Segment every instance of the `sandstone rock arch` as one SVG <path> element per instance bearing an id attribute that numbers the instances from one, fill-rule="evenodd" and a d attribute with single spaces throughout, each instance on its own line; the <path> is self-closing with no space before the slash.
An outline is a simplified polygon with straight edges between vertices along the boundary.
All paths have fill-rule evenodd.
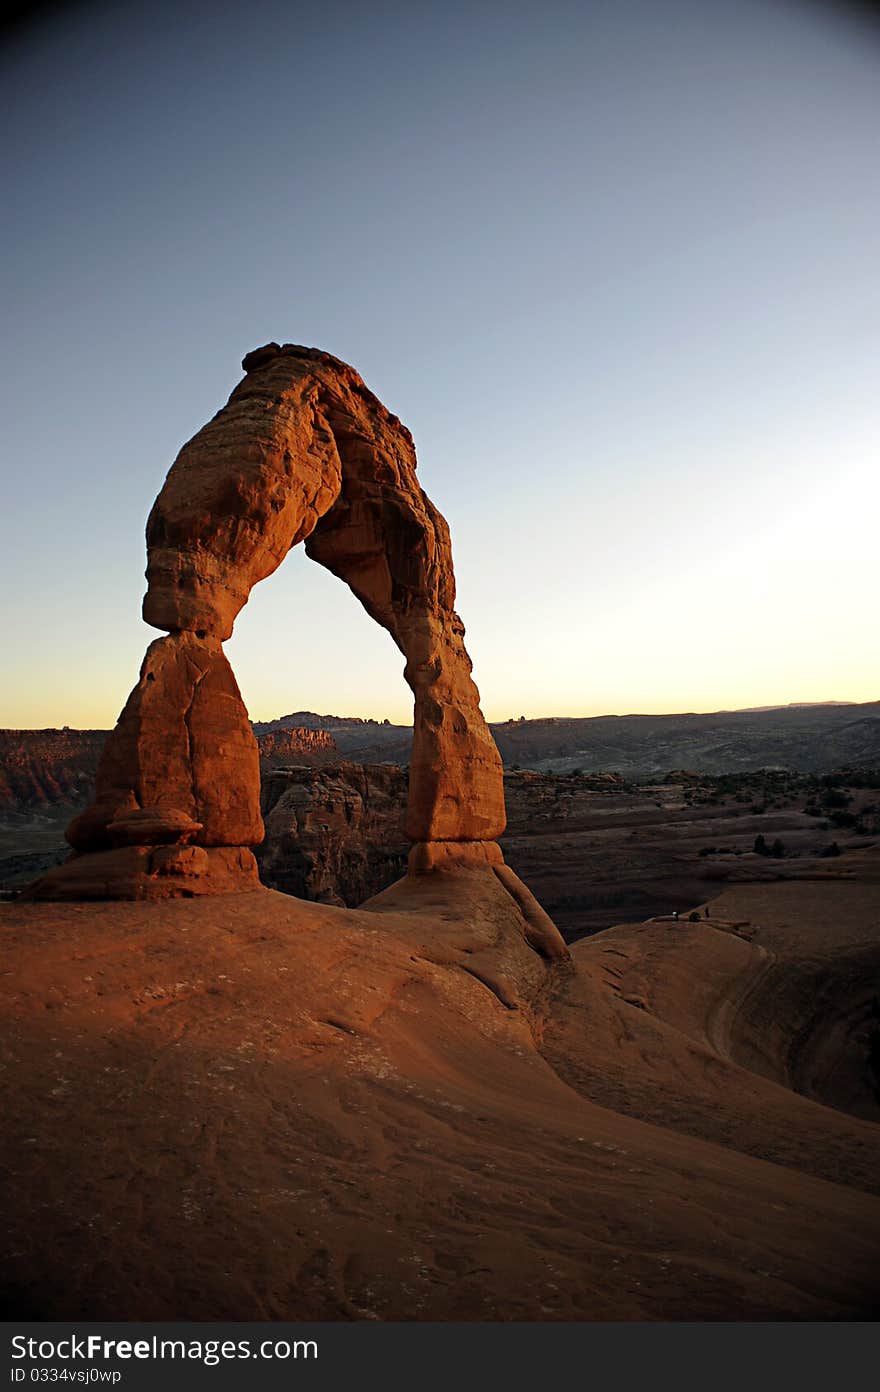
<path id="1" fill-rule="evenodd" d="M 502 763 L 481 712 L 458 614 L 448 524 L 419 487 L 411 433 L 375 397 L 352 368 L 323 351 L 272 343 L 244 357 L 245 376 L 224 407 L 180 452 L 148 517 L 145 621 L 167 633 L 148 647 L 141 675 L 102 754 L 94 802 L 67 830 L 75 855 L 35 888 L 40 897 L 149 898 L 256 888 L 258 880 L 251 848 L 264 837 L 259 808 L 259 763 L 256 742 L 223 646 L 254 585 L 275 571 L 291 548 L 303 541 L 310 556 L 345 581 L 372 617 L 389 631 L 406 660 L 404 674 L 414 694 L 414 736 L 405 831 L 412 843 L 411 871 L 466 864 L 493 866 L 522 906 L 557 932 L 506 865 L 495 841 L 505 827 Z"/>

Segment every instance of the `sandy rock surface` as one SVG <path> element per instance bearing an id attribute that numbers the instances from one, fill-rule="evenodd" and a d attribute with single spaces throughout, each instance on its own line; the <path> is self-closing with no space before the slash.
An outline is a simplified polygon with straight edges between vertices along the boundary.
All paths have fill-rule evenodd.
<path id="1" fill-rule="evenodd" d="M 0 907 L 2 1054 L 6 1083 L 4 1280 L 10 1311 L 62 1318 L 533 1320 L 864 1319 L 878 1309 L 878 1125 L 822 1103 L 746 1065 L 741 1050 L 760 1041 L 776 1067 L 802 1021 L 759 985 L 771 952 L 778 968 L 823 940 L 828 958 L 872 936 L 861 906 L 810 908 L 813 885 L 760 886 L 762 949 L 731 930 L 743 906 L 709 905 L 718 925 L 652 923 L 612 929 L 576 946 L 572 962 L 553 962 L 529 946 L 527 920 L 491 866 L 407 877 L 358 912 L 302 902 L 269 891 L 140 904 L 11 904 Z M 823 930 L 848 911 L 853 932 L 841 944 Z M 827 895 L 854 887 L 829 881 Z"/>

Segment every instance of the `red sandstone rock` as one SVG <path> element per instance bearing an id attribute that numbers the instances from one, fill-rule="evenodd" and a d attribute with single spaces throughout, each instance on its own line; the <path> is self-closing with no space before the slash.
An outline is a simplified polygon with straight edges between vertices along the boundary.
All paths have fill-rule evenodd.
<path id="1" fill-rule="evenodd" d="M 252 856 L 204 862 L 198 848 L 235 848 L 260 843 L 258 748 L 222 647 L 254 584 L 273 573 L 293 545 L 305 540 L 309 555 L 344 580 L 374 619 L 389 631 L 406 659 L 405 676 L 414 694 L 414 734 L 404 832 L 415 844 L 413 870 L 478 865 L 485 875 L 506 867 L 495 839 L 506 827 L 501 759 L 483 718 L 458 615 L 448 525 L 418 485 L 412 436 L 346 364 L 317 350 L 270 344 L 245 358 L 246 376 L 225 407 L 179 452 L 147 523 L 148 587 L 143 610 L 146 621 L 171 634 L 150 646 L 139 680 L 101 757 L 94 805 L 72 823 L 67 838 L 82 854 L 47 876 L 34 892 L 66 894 L 76 884 L 111 897 L 163 896 L 169 892 L 222 892 L 240 871 L 242 889 L 252 886 Z M 546 925 L 532 915 L 535 946 L 545 951 Z M 566 955 L 561 936 L 553 950 Z"/>
<path id="2" fill-rule="evenodd" d="M 68 861 L 50 871 L 25 891 L 22 898 L 42 900 L 142 900 L 167 899 L 242 892 L 261 889 L 255 858 L 250 850 L 244 847 L 154 846 L 136 845 L 72 856 Z"/>
<path id="3" fill-rule="evenodd" d="M 152 808 L 140 808 L 117 815 L 106 828 L 112 842 L 117 845 L 154 845 L 175 844 L 184 845 L 193 840 L 204 827 L 186 814 L 171 808 L 156 807 Z"/>
<path id="4" fill-rule="evenodd" d="M 338 754 L 336 742 L 326 730 L 301 727 L 286 727 L 262 733 L 257 737 L 261 763 L 271 766 L 284 762 L 303 763 L 321 762 Z"/>
<path id="5" fill-rule="evenodd" d="M 250 371 L 221 412 L 181 451 L 152 510 L 147 530 L 149 556 L 144 617 L 156 626 L 226 638 L 254 583 L 274 571 L 293 544 L 306 538 L 308 554 L 346 581 L 374 619 L 389 630 L 406 659 L 405 677 L 415 693 L 415 730 L 406 831 L 413 841 L 493 840 L 505 827 L 501 761 L 482 716 L 463 639 L 464 627 L 454 609 L 455 591 L 449 531 L 445 521 L 418 486 L 412 436 L 367 389 L 356 372 L 330 355 L 289 345 L 279 350 L 270 345 L 245 359 Z"/>
<path id="6" fill-rule="evenodd" d="M 438 869 L 449 869 L 456 865 L 499 866 L 505 864 L 500 846 L 494 841 L 451 842 L 447 841 L 417 842 L 411 847 L 408 858 L 408 870 L 414 874 L 428 873 Z"/>
<path id="7" fill-rule="evenodd" d="M 296 767 L 264 773 L 262 800 L 266 837 L 257 855 L 263 883 L 308 900 L 356 907 L 405 873 L 409 847 L 401 827 L 407 792 L 407 771 L 392 765 L 367 766 L 344 762 L 328 768 Z"/>
<path id="8" fill-rule="evenodd" d="M 51 807 L 66 803 L 73 807 L 84 800 L 94 776 L 106 732 L 64 729 L 0 730 L 0 812 L 14 812 Z"/>
<path id="9" fill-rule="evenodd" d="M 139 680 L 105 746 L 97 771 L 95 803 L 71 823 L 66 837 L 78 852 L 106 849 L 124 839 L 131 843 L 132 814 L 139 814 L 144 827 L 140 844 L 189 838 L 204 846 L 257 845 L 264 834 L 259 811 L 259 761 L 257 744 L 229 664 L 217 640 L 201 640 L 186 632 L 157 640 L 148 649 Z M 165 833 L 158 828 L 159 811 L 169 820 Z M 142 813 L 149 808 L 155 829 L 151 832 Z M 175 824 L 186 836 L 171 833 Z"/>

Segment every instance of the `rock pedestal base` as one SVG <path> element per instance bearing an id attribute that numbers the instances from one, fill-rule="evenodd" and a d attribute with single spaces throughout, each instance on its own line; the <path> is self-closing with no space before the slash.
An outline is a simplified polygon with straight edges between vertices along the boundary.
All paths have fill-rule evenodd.
<path id="1" fill-rule="evenodd" d="M 256 861 L 252 852 L 244 847 L 164 846 L 128 846 L 110 850 L 74 855 L 66 862 L 45 875 L 26 891 L 23 898 L 56 901 L 99 900 L 144 901 L 246 892 L 261 888 Z"/>

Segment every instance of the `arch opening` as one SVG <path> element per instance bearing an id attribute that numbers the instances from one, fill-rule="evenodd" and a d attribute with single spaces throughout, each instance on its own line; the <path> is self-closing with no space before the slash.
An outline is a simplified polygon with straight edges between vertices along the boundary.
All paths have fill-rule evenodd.
<path id="1" fill-rule="evenodd" d="M 309 558 L 303 544 L 290 551 L 276 572 L 256 587 L 235 625 L 232 638 L 223 644 L 255 728 L 297 711 L 387 721 L 396 728 L 412 726 L 412 693 L 403 678 L 404 661 L 390 633 L 379 628 L 336 576 Z"/>

